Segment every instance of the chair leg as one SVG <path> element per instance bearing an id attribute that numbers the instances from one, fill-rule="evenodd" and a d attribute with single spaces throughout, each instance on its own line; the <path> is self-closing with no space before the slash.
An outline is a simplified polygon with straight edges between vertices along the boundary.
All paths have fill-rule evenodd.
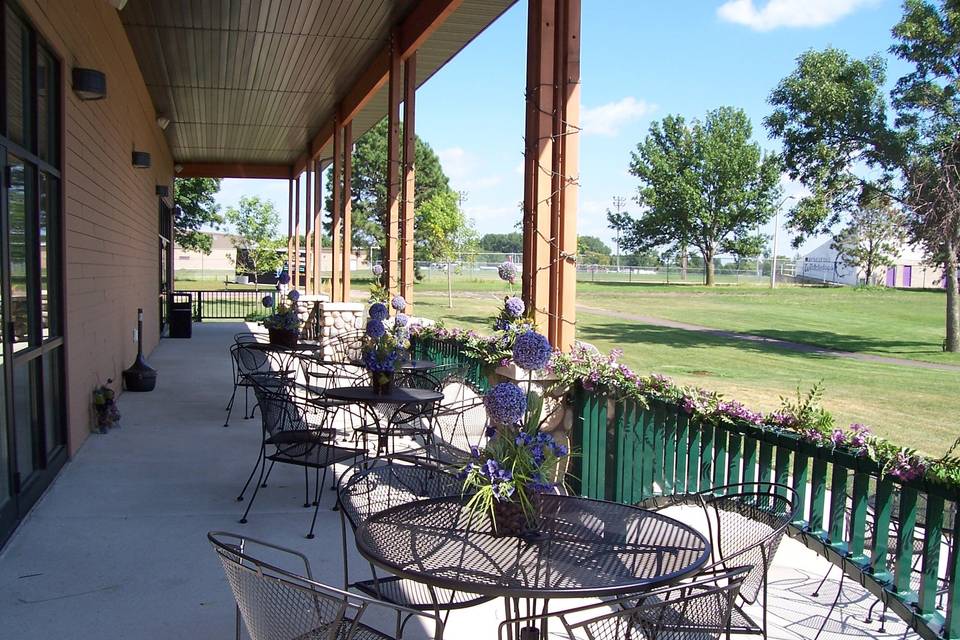
<path id="1" fill-rule="evenodd" d="M 267 481 L 276 461 L 272 460 L 269 469 L 266 474 L 266 475 L 267 476 L 262 478 L 262 482 L 260 486 L 263 488 L 267 488 Z"/>
<path id="2" fill-rule="evenodd" d="M 252 412 L 249 411 L 248 393 L 249 388 L 246 386 L 244 386 L 244 419 L 252 418 Z"/>
<path id="3" fill-rule="evenodd" d="M 247 523 L 247 517 L 258 492 L 262 482 L 264 481 L 264 474 L 266 467 L 265 460 L 264 458 L 259 477 L 252 496 L 240 521 L 241 525 Z M 262 486 L 266 486 L 264 482 Z M 271 471 L 272 469 L 272 463 L 271 465 Z"/>
<path id="4" fill-rule="evenodd" d="M 237 389 L 237 385 L 235 383 L 233 390 L 230 400 L 226 408 L 227 414 L 225 422 L 223 426 L 228 428 L 230 418 L 232 414 L 232 410 L 234 403 Z"/>
<path id="5" fill-rule="evenodd" d="M 306 537 L 308 539 L 314 539 L 314 534 L 315 524 L 319 508 L 320 496 L 320 489 L 325 482 L 327 471 L 327 467 L 324 465 L 322 481 L 316 485 L 316 503 L 310 529 Z"/>
<path id="6" fill-rule="evenodd" d="M 265 444 L 262 442 L 257 461 L 242 490 L 236 499 L 238 501 L 242 501 L 245 493 L 252 479 L 258 468 L 264 460 L 265 448 Z"/>
<path id="7" fill-rule="evenodd" d="M 831 564 L 826 573 L 818 585 L 816 589 L 812 592 L 811 597 L 818 597 L 820 590 L 831 573 L 832 573 L 833 565 Z"/>
<path id="8" fill-rule="evenodd" d="M 305 494 L 303 506 L 305 508 L 311 506 L 309 498 L 309 475 L 308 477 L 309 470 L 307 466 L 304 466 Z"/>

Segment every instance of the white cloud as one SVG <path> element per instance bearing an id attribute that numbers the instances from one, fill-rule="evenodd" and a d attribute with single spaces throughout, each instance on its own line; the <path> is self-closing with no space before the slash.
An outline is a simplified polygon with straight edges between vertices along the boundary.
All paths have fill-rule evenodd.
<path id="1" fill-rule="evenodd" d="M 592 108 L 584 107 L 581 112 L 581 126 L 585 134 L 592 134 L 608 136 L 615 136 L 623 126 L 651 114 L 657 107 L 643 100 L 638 100 L 630 95 L 620 100 L 597 106 Z"/>
<path id="2" fill-rule="evenodd" d="M 763 6 L 757 6 L 754 0 L 728 0 L 717 9 L 717 16 L 726 21 L 747 26 L 758 31 L 767 31 L 782 27 L 800 28 L 805 27 L 818 27 L 830 24 L 839 20 L 865 5 L 873 4 L 878 0 L 767 0 L 764 5 L 762 0 L 755 0 Z"/>

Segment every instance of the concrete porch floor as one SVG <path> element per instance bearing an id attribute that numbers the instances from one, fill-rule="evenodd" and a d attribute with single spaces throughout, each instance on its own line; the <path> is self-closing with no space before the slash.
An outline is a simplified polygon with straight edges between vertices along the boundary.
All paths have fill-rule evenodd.
<path id="1" fill-rule="evenodd" d="M 330 510 L 333 493 L 326 490 L 314 540 L 304 539 L 313 511 L 303 508 L 303 472 L 278 464 L 267 489 L 262 489 L 246 525 L 237 524 L 245 504 L 234 501 L 259 450 L 259 420 L 243 420 L 241 396 L 229 428 L 222 427 L 231 387 L 228 347 L 234 334 L 246 328 L 240 323 L 195 324 L 192 340 L 163 340 L 149 361 L 160 372 L 156 391 L 146 394 L 124 393 L 120 399 L 122 429 L 90 437 L 0 553 L 0 639 L 90 639 L 233 638 L 234 603 L 220 566 L 204 535 L 211 530 L 235 531 L 300 550 L 310 557 L 318 580 L 338 586 L 342 583 L 339 516 Z M 816 598 L 809 596 L 830 565 L 795 541 L 783 541 L 771 576 L 770 637 L 778 640 L 813 639 L 837 593 L 839 573 L 835 570 Z M 913 638 L 898 619 L 888 619 L 883 634 L 875 617 L 871 624 L 863 621 L 874 599 L 849 579 L 845 582 L 838 606 L 820 637 Z M 452 613 L 445 638 L 496 638 L 496 624 L 505 617 L 501 603 Z M 424 628 L 410 624 L 404 637 L 427 638 Z M 353 567 L 365 568 L 350 542 Z M 389 617 L 379 616 L 385 630 L 392 629 Z"/>

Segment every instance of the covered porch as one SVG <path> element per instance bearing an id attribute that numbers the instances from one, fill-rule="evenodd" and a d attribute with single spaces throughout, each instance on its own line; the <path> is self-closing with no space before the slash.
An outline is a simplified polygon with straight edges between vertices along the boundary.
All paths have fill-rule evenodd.
<path id="1" fill-rule="evenodd" d="M 335 585 L 342 582 L 339 515 L 331 510 L 332 492 L 326 492 L 313 541 L 303 538 L 310 514 L 302 506 L 302 474 L 280 464 L 245 525 L 237 524 L 244 505 L 234 500 L 259 449 L 259 420 L 234 419 L 229 429 L 222 428 L 224 408 L 231 391 L 231 371 L 227 351 L 235 333 L 248 328 L 240 323 L 208 323 L 196 325 L 193 340 L 163 340 L 150 361 L 162 373 L 156 390 L 149 394 L 125 394 L 120 400 L 123 428 L 92 438 L 66 467 L 0 554 L 0 614 L 5 638 L 229 638 L 234 634 L 234 601 L 205 534 L 210 530 L 236 531 L 287 546 L 307 554 L 320 581 Z M 810 595 L 831 565 L 798 542 L 786 538 L 777 553 L 771 576 L 771 638 L 779 640 L 813 639 L 838 591 L 838 573 L 835 569 L 815 598 Z M 877 606 L 871 624 L 863 621 L 876 599 L 848 578 L 821 639 L 915 637 L 890 613 L 881 633 Z M 503 604 L 497 601 L 451 614 L 446 638 L 495 638 L 497 623 L 504 618 Z M 404 637 L 427 638 L 428 629 L 410 624 Z M 347 540 L 353 568 L 364 566 L 351 540 Z M 383 616 L 376 620 L 389 632 L 393 620 Z"/>

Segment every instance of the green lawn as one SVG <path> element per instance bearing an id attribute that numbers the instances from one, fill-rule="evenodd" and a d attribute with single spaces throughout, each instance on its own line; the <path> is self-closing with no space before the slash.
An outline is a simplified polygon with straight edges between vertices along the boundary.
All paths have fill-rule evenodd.
<path id="1" fill-rule="evenodd" d="M 960 414 L 960 373 L 861 362 L 795 352 L 742 341 L 732 341 L 700 333 L 664 328 L 585 312 L 578 316 L 578 336 L 606 352 L 616 347 L 625 350 L 623 361 L 639 372 L 667 374 L 681 384 L 693 384 L 718 391 L 758 409 L 769 410 L 778 407 L 780 395 L 794 395 L 798 386 L 805 391 L 820 379 L 826 386 L 825 404 L 840 424 L 863 422 L 893 441 L 940 456 L 957 436 L 956 416 Z M 416 315 L 445 319 L 448 325 L 489 331 L 490 317 L 495 309 L 499 292 L 475 293 L 455 299 L 453 310 L 447 309 L 446 298 L 438 293 L 424 290 L 416 302 Z M 768 303 L 808 294 L 785 291 L 766 298 Z M 836 328 L 831 316 L 832 304 L 824 304 L 821 323 Z M 870 296 L 875 322 L 880 308 L 875 296 Z M 613 297 L 620 309 L 628 309 L 619 296 Z M 596 293 L 580 289 L 582 300 Z M 830 295 L 834 290 L 808 290 Z M 647 310 L 637 309 L 636 314 L 653 315 Z M 677 318 L 693 322 L 693 318 Z"/>

